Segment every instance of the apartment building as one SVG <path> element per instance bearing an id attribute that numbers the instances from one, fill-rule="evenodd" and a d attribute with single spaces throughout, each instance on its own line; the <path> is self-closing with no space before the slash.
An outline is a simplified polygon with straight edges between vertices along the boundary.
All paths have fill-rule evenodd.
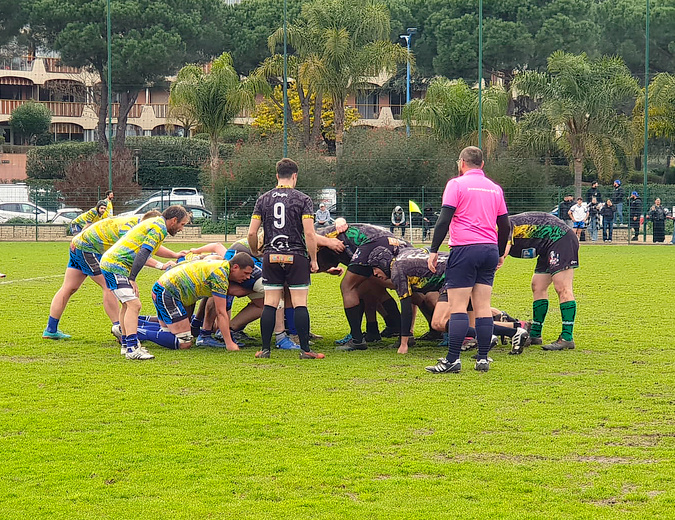
<path id="1" fill-rule="evenodd" d="M 97 93 L 100 81 L 98 74 L 82 69 L 64 66 L 58 58 L 45 56 L 23 56 L 10 58 L 0 58 L 0 133 L 8 144 L 22 144 L 19 136 L 13 135 L 8 123 L 13 110 L 30 99 L 47 106 L 52 114 L 51 132 L 56 140 L 96 141 L 97 109 L 99 101 Z M 178 127 L 167 128 L 168 87 L 153 87 L 142 90 L 129 114 L 127 135 L 165 135 L 169 132 L 181 136 L 183 128 Z M 112 107 L 113 127 L 120 107 L 115 102 Z"/>

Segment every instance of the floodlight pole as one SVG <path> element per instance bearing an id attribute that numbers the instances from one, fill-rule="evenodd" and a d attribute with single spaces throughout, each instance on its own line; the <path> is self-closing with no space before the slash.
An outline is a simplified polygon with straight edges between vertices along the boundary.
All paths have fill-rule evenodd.
<path id="1" fill-rule="evenodd" d="M 288 105 L 288 98 L 287 85 L 288 81 L 287 72 L 287 58 L 288 60 L 287 51 L 287 0 L 284 0 L 283 5 L 283 53 L 283 157 L 288 157 L 288 123 L 287 119 Z"/>
<path id="2" fill-rule="evenodd" d="M 411 67 L 410 63 L 411 41 L 412 36 L 417 33 L 417 28 L 407 28 L 407 34 L 401 35 L 400 34 L 400 38 L 404 39 L 406 42 L 407 51 L 408 55 L 406 71 L 406 105 L 410 104 L 411 98 Z M 406 134 L 409 138 L 410 134 L 410 127 L 408 123 L 406 123 Z"/>
<path id="3" fill-rule="evenodd" d="M 478 61 L 479 66 L 478 89 L 478 148 L 482 149 L 482 91 L 483 69 L 483 57 L 482 59 L 483 51 L 483 0 L 479 0 L 479 52 Z"/>
<path id="4" fill-rule="evenodd" d="M 645 50 L 645 93 L 644 116 L 644 143 L 643 166 L 643 214 L 646 218 L 647 203 L 647 188 L 648 166 L 648 108 L 649 104 L 648 100 L 649 80 L 649 48 L 650 4 L 650 0 L 646 0 L 646 27 Z M 647 227 L 647 222 L 645 217 L 643 227 L 643 242 L 646 241 Z"/>
<path id="5" fill-rule="evenodd" d="M 108 119 L 108 189 L 113 191 L 112 158 L 113 149 L 112 140 L 112 76 L 111 72 L 112 68 L 111 57 L 111 0 L 107 0 L 106 18 L 107 28 L 107 93 L 108 99 L 107 103 Z"/>

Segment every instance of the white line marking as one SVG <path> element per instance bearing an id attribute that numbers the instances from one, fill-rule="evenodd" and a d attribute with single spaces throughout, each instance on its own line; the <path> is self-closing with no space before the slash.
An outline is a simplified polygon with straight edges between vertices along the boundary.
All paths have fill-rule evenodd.
<path id="1" fill-rule="evenodd" d="M 63 277 L 63 274 L 57 274 L 59 275 L 54 275 L 39 277 L 23 279 L 12 280 L 8 281 L 0 282 L 0 285 L 10 284 L 15 283 L 22 282 L 35 281 L 48 279 L 52 278 Z"/>

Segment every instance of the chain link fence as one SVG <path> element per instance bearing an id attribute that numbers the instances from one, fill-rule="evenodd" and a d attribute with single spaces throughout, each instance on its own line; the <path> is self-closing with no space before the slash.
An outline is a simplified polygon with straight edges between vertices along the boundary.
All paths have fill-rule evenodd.
<path id="1" fill-rule="evenodd" d="M 272 186 L 224 188 L 218 197 L 200 194 L 193 188 L 160 186 L 139 191 L 114 190 L 114 215 L 144 213 L 152 209 L 162 210 L 173 204 L 185 205 L 192 213 L 193 220 L 183 236 L 187 239 L 197 239 L 204 235 L 220 235 L 221 240 L 242 235 L 248 226 L 256 199 Z M 68 236 L 70 220 L 93 207 L 105 197 L 108 187 L 102 186 L 78 189 L 76 193 L 63 194 L 47 187 L 38 188 L 24 185 L 0 184 L 0 240 L 51 240 L 64 239 Z M 316 211 L 323 202 L 333 218 L 343 217 L 349 222 L 365 222 L 392 228 L 392 210 L 399 205 L 405 213 L 406 236 L 410 238 L 412 222 L 412 239 L 416 242 L 423 240 L 424 214 L 409 213 L 409 201 L 413 201 L 433 223 L 440 210 L 443 186 L 397 187 L 354 187 L 301 188 L 313 199 Z M 510 214 L 528 211 L 541 211 L 556 214 L 563 197 L 574 193 L 574 187 L 536 186 L 504 188 Z M 649 185 L 646 196 L 642 195 L 643 187 L 636 185 L 623 185 L 624 193 L 629 196 L 632 191 L 639 191 L 648 211 L 658 196 L 671 217 L 675 208 L 675 185 Z M 623 202 L 620 215 L 615 220 L 613 243 L 629 242 L 630 200 L 627 196 Z M 652 222 L 642 219 L 640 230 L 640 241 L 651 241 Z M 614 189 L 610 186 L 599 186 L 603 201 L 611 196 Z M 673 220 L 667 220 L 665 224 L 666 242 L 670 242 L 670 236 L 673 231 Z M 597 218 L 598 241 L 602 242 L 601 219 Z M 586 187 L 581 195 L 586 202 Z"/>

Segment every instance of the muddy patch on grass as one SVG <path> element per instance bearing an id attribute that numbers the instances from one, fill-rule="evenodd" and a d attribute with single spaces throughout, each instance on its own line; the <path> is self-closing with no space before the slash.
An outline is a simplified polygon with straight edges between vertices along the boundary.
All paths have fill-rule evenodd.
<path id="1" fill-rule="evenodd" d="M 23 364 L 27 363 L 42 362 L 46 361 L 45 359 L 40 357 L 20 356 L 0 356 L 0 362 L 4 361 L 7 362 Z"/>
<path id="2" fill-rule="evenodd" d="M 576 455 L 569 458 L 569 460 L 577 462 L 586 462 L 609 465 L 622 464 L 654 464 L 660 461 L 653 459 L 636 459 L 627 457 L 615 456 L 580 456 Z"/>

